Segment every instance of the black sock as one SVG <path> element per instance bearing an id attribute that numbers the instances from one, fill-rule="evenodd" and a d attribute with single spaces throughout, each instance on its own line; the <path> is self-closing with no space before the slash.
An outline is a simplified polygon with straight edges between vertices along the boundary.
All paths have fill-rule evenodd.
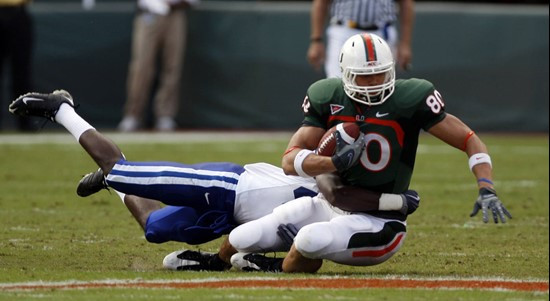
<path id="1" fill-rule="evenodd" d="M 213 254 L 208 263 L 210 267 L 212 270 L 221 271 L 231 268 L 231 264 L 227 263 L 220 258 L 218 253 L 214 254 Z"/>

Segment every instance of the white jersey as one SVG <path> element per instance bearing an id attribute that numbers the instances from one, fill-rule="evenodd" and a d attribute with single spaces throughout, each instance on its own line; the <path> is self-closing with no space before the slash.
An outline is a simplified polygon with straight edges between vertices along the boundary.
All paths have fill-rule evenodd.
<path id="1" fill-rule="evenodd" d="M 274 208 L 288 201 L 307 195 L 315 195 L 318 191 L 316 181 L 312 178 L 307 178 L 285 175 L 281 168 L 265 163 L 256 163 L 244 165 L 245 171 L 240 175 L 236 190 L 236 194 L 234 212 L 234 219 L 239 224 L 254 220 L 271 213 Z"/>

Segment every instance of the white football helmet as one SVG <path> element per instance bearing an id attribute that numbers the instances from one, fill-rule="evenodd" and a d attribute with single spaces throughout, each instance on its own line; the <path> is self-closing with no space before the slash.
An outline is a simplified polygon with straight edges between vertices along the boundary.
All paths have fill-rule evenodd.
<path id="1" fill-rule="evenodd" d="M 357 34 L 348 39 L 343 46 L 340 53 L 340 65 L 345 92 L 349 97 L 358 102 L 369 105 L 378 105 L 383 103 L 391 96 L 394 91 L 395 79 L 394 59 L 389 46 L 383 39 L 374 34 Z M 356 76 L 361 75 L 381 74 L 379 73 L 385 73 L 385 79 L 383 84 L 372 86 L 359 86 L 356 82 Z"/>

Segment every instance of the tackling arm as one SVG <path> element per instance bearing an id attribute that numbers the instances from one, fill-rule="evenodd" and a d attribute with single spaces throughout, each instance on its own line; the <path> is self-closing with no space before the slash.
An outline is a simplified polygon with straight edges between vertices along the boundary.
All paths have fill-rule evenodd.
<path id="1" fill-rule="evenodd" d="M 317 184 L 321 193 L 330 204 L 343 210 L 354 212 L 363 212 L 380 210 L 381 211 L 399 211 L 406 215 L 411 214 L 419 207 L 420 198 L 416 191 L 410 190 L 402 194 L 394 194 L 374 192 L 360 187 L 345 185 L 338 174 L 334 173 L 327 173 L 316 177 Z"/>
<path id="2" fill-rule="evenodd" d="M 358 187 L 344 185 L 339 175 L 335 173 L 326 173 L 316 177 L 316 181 L 320 191 L 329 203 L 334 206 L 347 211 L 367 211 L 378 210 L 380 196 L 383 194 L 374 192 Z"/>

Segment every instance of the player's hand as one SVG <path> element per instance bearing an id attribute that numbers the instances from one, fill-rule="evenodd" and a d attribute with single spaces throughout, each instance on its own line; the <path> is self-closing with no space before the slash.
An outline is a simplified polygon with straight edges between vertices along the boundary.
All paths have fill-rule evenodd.
<path id="1" fill-rule="evenodd" d="M 310 46 L 307 53 L 307 59 L 310 65 L 317 71 L 321 71 L 321 68 L 324 63 L 326 54 L 325 53 L 325 48 L 323 43 L 319 42 L 311 42 Z"/>
<path id="2" fill-rule="evenodd" d="M 403 205 L 401 209 L 399 211 L 405 215 L 409 215 L 416 211 L 419 205 L 420 201 L 420 197 L 416 191 L 414 190 L 407 190 L 404 194 L 400 194 L 403 199 Z"/>
<path id="3" fill-rule="evenodd" d="M 286 224 L 281 224 L 279 225 L 277 230 L 277 234 L 283 241 L 288 250 L 289 249 L 290 249 L 294 241 L 294 239 L 298 232 L 299 231 L 294 224 L 290 223 Z"/>
<path id="4" fill-rule="evenodd" d="M 479 191 L 479 195 L 474 205 L 473 211 L 471 212 L 470 217 L 475 216 L 479 212 L 480 208 L 482 212 L 482 218 L 483 222 L 487 223 L 489 218 L 488 219 L 489 210 L 492 212 L 494 223 L 498 223 L 499 217 L 502 223 L 506 223 L 506 216 L 511 219 L 513 217 L 498 198 L 495 190 L 490 188 L 483 187 Z"/>
<path id="5" fill-rule="evenodd" d="M 334 134 L 336 138 L 336 148 L 335 153 L 332 157 L 332 161 L 334 165 L 339 172 L 345 171 L 355 165 L 358 161 L 365 147 L 364 134 L 360 133 L 359 137 L 351 144 L 347 144 L 343 139 L 337 130 Z"/>

